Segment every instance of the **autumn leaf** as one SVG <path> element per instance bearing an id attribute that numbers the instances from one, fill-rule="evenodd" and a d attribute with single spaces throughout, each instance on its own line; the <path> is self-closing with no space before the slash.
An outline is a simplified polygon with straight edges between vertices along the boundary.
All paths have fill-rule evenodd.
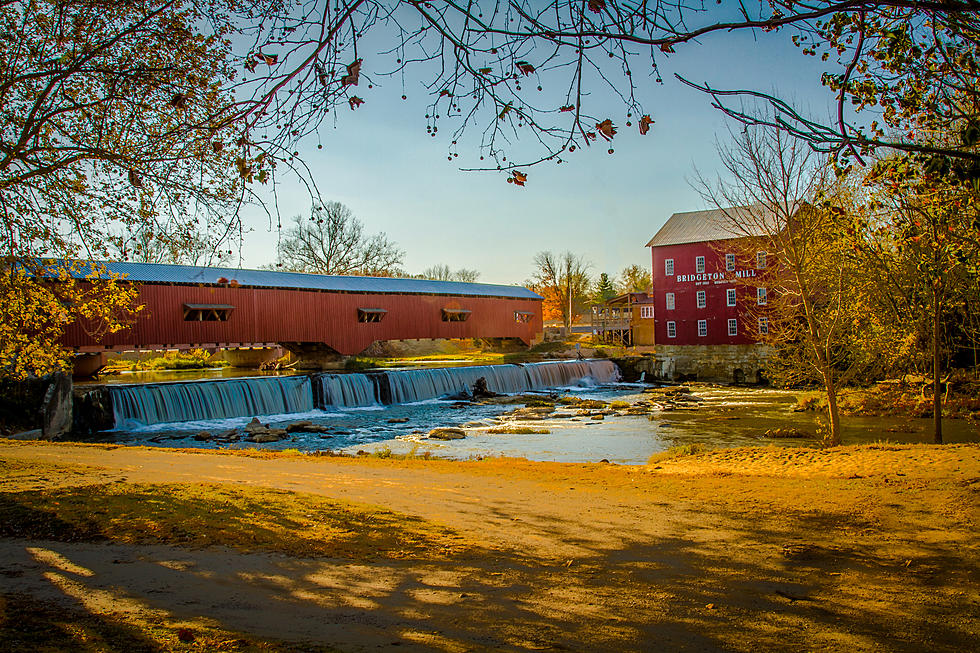
<path id="1" fill-rule="evenodd" d="M 526 76 L 531 74 L 535 72 L 535 69 L 533 65 L 526 61 L 517 61 L 516 65 L 519 71 Z"/>
<path id="2" fill-rule="evenodd" d="M 226 284 L 229 282 L 228 278 L 222 276 L 217 279 L 217 283 L 220 284 Z"/>
<path id="3" fill-rule="evenodd" d="M 650 129 L 650 125 L 654 123 L 648 114 L 641 117 L 638 125 L 641 135 L 646 135 Z"/>
<path id="4" fill-rule="evenodd" d="M 481 68 L 477 70 L 481 74 L 489 74 L 492 72 L 492 68 L 486 67 L 485 68 Z"/>
<path id="5" fill-rule="evenodd" d="M 524 187 L 527 179 L 527 175 L 526 174 L 516 170 L 514 170 L 511 177 L 508 177 L 507 182 L 519 186 Z"/>
<path id="6" fill-rule="evenodd" d="M 213 143 L 212 144 L 212 149 L 215 153 L 219 153 L 223 150 L 224 146 L 224 145 L 221 141 L 217 141 Z"/>
<path id="7" fill-rule="evenodd" d="M 128 179 L 131 185 L 138 188 L 142 188 L 143 186 L 142 178 L 140 176 L 135 170 L 131 169 L 128 172 Z"/>
<path id="8" fill-rule="evenodd" d="M 360 72 L 362 63 L 362 59 L 359 58 L 347 66 L 347 74 L 341 78 L 341 82 L 344 86 L 351 85 L 358 85 Z"/>
<path id="9" fill-rule="evenodd" d="M 278 60 L 278 56 L 274 54 L 267 54 L 260 52 L 255 55 L 256 60 L 263 62 L 268 65 L 271 66 L 276 64 Z"/>
<path id="10" fill-rule="evenodd" d="M 356 96 L 351 96 L 348 101 L 352 110 L 353 110 L 360 106 L 365 101 Z"/>
<path id="11" fill-rule="evenodd" d="M 605 6 L 605 0 L 588 0 L 588 6 L 590 10 L 594 13 L 600 13 Z"/>
<path id="12" fill-rule="evenodd" d="M 565 105 L 567 106 L 562 106 L 560 109 L 561 112 L 569 112 L 574 111 L 575 107 L 575 105 Z"/>
<path id="13" fill-rule="evenodd" d="M 601 136 L 602 135 L 605 140 L 610 141 L 614 137 L 617 132 L 610 118 L 605 120 L 596 124 L 596 128 Z"/>
<path id="14" fill-rule="evenodd" d="M 587 139 L 596 140 L 597 136 L 595 132 L 588 132 L 587 131 L 586 136 Z"/>
<path id="15" fill-rule="evenodd" d="M 508 102 L 503 108 L 499 115 L 498 114 L 498 119 L 504 119 L 507 114 L 509 113 L 512 108 L 513 102 Z"/>
<path id="16" fill-rule="evenodd" d="M 176 108 L 181 109 L 185 108 L 187 99 L 186 95 L 179 93 L 175 93 L 170 102 L 170 104 Z"/>
<path id="17" fill-rule="evenodd" d="M 445 89 L 441 90 L 440 89 L 439 96 L 442 97 L 448 96 L 452 97 L 452 93 L 449 91 Z"/>
<path id="18" fill-rule="evenodd" d="M 660 45 L 660 49 L 662 52 L 668 54 L 676 52 L 670 43 L 664 43 Z"/>

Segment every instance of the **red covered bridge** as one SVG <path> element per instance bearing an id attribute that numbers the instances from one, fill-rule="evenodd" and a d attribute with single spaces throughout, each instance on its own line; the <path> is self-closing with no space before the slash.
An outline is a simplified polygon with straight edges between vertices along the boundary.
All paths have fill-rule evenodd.
<path id="1" fill-rule="evenodd" d="M 376 341 L 413 339 L 514 338 L 529 346 L 542 335 L 541 297 L 524 287 L 397 278 L 347 277 L 271 271 L 121 262 L 99 264 L 140 286 L 140 303 L 145 305 L 134 326 L 95 341 L 80 325 L 70 326 L 63 343 L 81 353 L 152 349 L 225 348 L 283 346 L 292 351 L 320 348 L 342 355 L 356 355 Z M 77 276 L 84 277 L 88 270 L 81 270 Z"/>

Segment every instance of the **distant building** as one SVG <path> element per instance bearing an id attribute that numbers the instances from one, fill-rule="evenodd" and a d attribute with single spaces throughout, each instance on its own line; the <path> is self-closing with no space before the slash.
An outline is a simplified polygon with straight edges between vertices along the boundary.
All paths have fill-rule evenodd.
<path id="1" fill-rule="evenodd" d="M 754 246 L 752 233 L 737 233 L 724 210 L 715 210 L 675 213 L 647 244 L 651 251 L 653 269 L 654 339 L 659 369 L 654 372 L 665 378 L 687 378 L 742 382 L 759 382 L 769 348 L 758 343 L 760 333 L 767 332 L 766 304 L 768 299 L 765 278 L 769 254 L 762 245 Z M 739 207 L 727 210 L 727 214 L 760 211 L 759 207 Z"/>
<path id="2" fill-rule="evenodd" d="M 635 292 L 619 295 L 592 307 L 591 319 L 593 336 L 601 343 L 632 347 L 654 346 L 654 298 L 645 293 Z"/>

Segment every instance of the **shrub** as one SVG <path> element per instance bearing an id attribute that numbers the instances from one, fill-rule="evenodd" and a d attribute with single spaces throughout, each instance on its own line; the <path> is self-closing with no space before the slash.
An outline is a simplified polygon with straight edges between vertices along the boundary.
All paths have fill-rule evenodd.
<path id="1" fill-rule="evenodd" d="M 653 464 L 664 461 L 677 458 L 702 454 L 706 452 L 707 448 L 703 443 L 695 442 L 690 444 L 674 446 L 666 450 L 652 455 L 648 460 L 648 464 Z"/>

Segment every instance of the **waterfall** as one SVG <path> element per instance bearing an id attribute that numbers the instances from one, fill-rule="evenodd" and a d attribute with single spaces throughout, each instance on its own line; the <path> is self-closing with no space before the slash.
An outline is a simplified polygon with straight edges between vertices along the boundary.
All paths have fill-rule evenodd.
<path id="1" fill-rule="evenodd" d="M 315 376 L 315 381 L 320 383 L 321 396 L 317 398 L 318 407 L 323 408 L 328 406 L 345 407 L 359 407 L 376 405 L 380 403 L 378 393 L 378 389 L 372 378 L 367 375 L 354 373 L 350 374 L 324 374 Z"/>
<path id="2" fill-rule="evenodd" d="M 583 383 L 587 385 L 592 385 L 615 382 L 621 379 L 619 368 L 611 360 L 583 360 L 574 361 L 530 363 L 523 365 L 530 379 L 530 388 L 537 389 L 567 386 Z"/>
<path id="3" fill-rule="evenodd" d="M 619 368 L 609 360 L 584 360 L 424 369 L 382 371 L 365 374 L 317 374 L 310 376 L 278 377 L 254 377 L 224 380 L 110 386 L 116 428 L 136 422 L 144 425 L 237 417 L 308 412 L 316 408 L 356 407 L 417 402 L 470 391 L 479 378 L 485 378 L 489 390 L 503 394 L 575 385 L 593 385 L 614 382 L 620 379 Z"/>
<path id="4" fill-rule="evenodd" d="M 541 389 L 573 385 L 582 382 L 592 385 L 617 381 L 620 377 L 618 367 L 609 360 L 556 361 L 518 365 L 496 365 L 393 371 L 386 372 L 391 389 L 391 403 L 407 403 L 440 397 L 470 390 L 478 378 L 486 378 L 488 389 L 498 393 L 512 393 L 535 389 Z"/>
<path id="5" fill-rule="evenodd" d="M 233 417 L 306 412 L 314 409 L 309 377 L 259 377 L 214 381 L 167 383 L 124 386 L 109 386 L 116 426 L 135 421 L 145 425 L 168 422 L 192 421 Z"/>

